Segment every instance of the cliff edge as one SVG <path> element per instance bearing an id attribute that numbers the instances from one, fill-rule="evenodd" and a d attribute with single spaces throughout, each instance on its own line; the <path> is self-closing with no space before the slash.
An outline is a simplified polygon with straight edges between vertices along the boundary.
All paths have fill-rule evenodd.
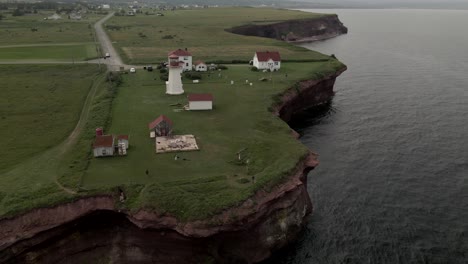
<path id="1" fill-rule="evenodd" d="M 327 15 L 321 17 L 308 19 L 292 20 L 263 25 L 251 24 L 232 28 L 227 30 L 229 32 L 242 35 L 251 36 L 263 37 L 286 41 L 291 43 L 310 42 L 332 38 L 347 33 L 348 30 L 339 19 L 337 15 Z"/>

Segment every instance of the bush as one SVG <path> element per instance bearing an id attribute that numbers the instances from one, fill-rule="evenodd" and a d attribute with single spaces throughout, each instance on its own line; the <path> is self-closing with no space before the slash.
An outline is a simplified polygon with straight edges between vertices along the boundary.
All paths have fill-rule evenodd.
<path id="1" fill-rule="evenodd" d="M 251 71 L 258 72 L 258 68 L 254 66 L 250 68 Z"/>
<path id="2" fill-rule="evenodd" d="M 166 73 L 160 75 L 160 80 L 163 81 L 168 81 L 168 74 Z"/>
<path id="3" fill-rule="evenodd" d="M 161 65 L 158 65 L 159 69 L 159 72 L 163 74 L 168 72 L 169 71 L 165 68 L 161 68 Z"/>
<path id="4" fill-rule="evenodd" d="M 196 72 L 187 72 L 183 75 L 187 78 L 193 80 L 200 80 L 202 77 L 200 73 Z"/>
<path id="5" fill-rule="evenodd" d="M 226 70 L 229 68 L 227 66 L 223 65 L 218 65 L 217 68 L 222 70 Z"/>
<path id="6" fill-rule="evenodd" d="M 166 35 L 161 38 L 163 39 L 172 39 L 175 37 L 171 35 Z"/>
<path id="7" fill-rule="evenodd" d="M 116 84 L 118 86 L 122 84 L 122 78 L 120 74 L 116 72 L 108 72 L 108 73 L 106 77 L 106 81 L 109 82 Z"/>

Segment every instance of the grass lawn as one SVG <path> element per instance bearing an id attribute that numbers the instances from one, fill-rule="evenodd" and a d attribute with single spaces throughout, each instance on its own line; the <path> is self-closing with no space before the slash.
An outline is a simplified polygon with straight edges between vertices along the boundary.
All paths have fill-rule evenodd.
<path id="1" fill-rule="evenodd" d="M 226 32 L 224 28 L 250 23 L 269 23 L 280 20 L 316 17 L 321 15 L 294 11 L 246 8 L 215 8 L 200 10 L 183 10 L 165 13 L 164 17 L 139 15 L 135 17 L 115 17 L 106 25 L 117 29 L 108 31 L 129 63 L 143 63 L 167 60 L 167 51 L 188 47 L 196 60 L 250 60 L 256 50 L 280 50 L 283 59 L 297 62 L 283 62 L 281 71 L 272 73 L 254 72 L 246 65 L 228 65 L 228 70 L 204 74 L 200 84 L 193 84 L 190 80 L 184 79 L 185 95 L 169 96 L 165 94 L 165 83 L 160 80 L 158 71 L 150 72 L 139 70 L 134 74 L 123 75 L 123 84 L 118 87 L 106 84 L 96 65 L 40 66 L 1 66 L 2 94 L 0 101 L 0 133 L 2 137 L 0 159 L 0 217 L 43 206 L 48 206 L 87 195 L 117 191 L 117 187 L 125 190 L 127 200 L 122 206 L 131 210 L 146 208 L 170 213 L 182 220 L 203 219 L 245 200 L 260 188 L 268 189 L 283 180 L 307 153 L 307 149 L 291 136 L 291 128 L 268 110 L 283 91 L 294 86 L 299 80 L 319 78 L 342 68 L 343 64 L 328 56 L 275 40 L 236 35 Z M 92 41 L 85 36 L 90 29 L 81 22 L 32 20 L 22 17 L 12 21 L 9 17 L 6 22 L 18 25 L 7 32 L 0 30 L 0 58 L 3 49 L 12 51 L 2 53 L 18 58 L 13 51 L 32 50 L 27 56 L 56 56 L 50 53 L 56 48 L 57 56 L 68 59 L 70 51 Z M 149 138 L 148 123 L 156 118 L 162 113 L 174 121 L 174 134 L 194 134 L 201 151 L 180 153 L 180 160 L 174 161 L 174 154 L 156 154 L 154 141 Z M 106 133 L 128 134 L 130 138 L 129 156 L 97 159 L 91 157 L 91 145 L 94 138 L 94 128 L 103 126 Z M 199 93 L 208 92 L 214 94 L 214 109 L 210 111 L 174 111 L 186 103 L 186 93 Z M 37 32 L 45 35 L 30 42 L 22 34 L 35 22 L 46 25 Z M 36 45 L 25 48 L 24 44 L 44 43 L 69 43 L 70 45 L 47 46 L 47 50 L 39 51 L 42 47 Z M 85 118 L 78 124 L 79 132 L 72 141 L 67 137 L 76 125 L 80 115 Z M 5 40 L 19 33 L 17 41 Z M 22 47 L 4 47 L 11 44 L 23 44 Z M 236 154 L 243 149 L 240 162 Z M 273 78 L 264 83 L 260 78 Z M 246 79 L 254 85 L 246 85 Z M 56 30 L 62 26 L 62 32 Z"/>
<path id="2" fill-rule="evenodd" d="M 75 61 L 82 61 L 98 57 L 97 56 L 96 45 L 93 43 L 87 43 L 89 44 L 65 45 L 56 45 L 50 46 L 46 45 L 42 46 L 34 46 L 12 47 L 0 47 L 0 61 L 4 61 L 31 60 L 40 60 Z"/>
<path id="3" fill-rule="evenodd" d="M 272 39 L 237 35 L 225 31 L 225 29 L 246 24 L 259 24 L 272 23 L 292 19 L 316 18 L 324 15 L 297 11 L 261 8 L 245 8 L 213 8 L 198 10 L 188 10 L 168 11 L 163 14 L 166 16 L 156 16 L 138 15 L 133 17 L 123 16 L 114 17 L 107 21 L 106 28 L 109 35 L 122 55 L 123 59 L 129 63 L 152 63 L 167 60 L 167 52 L 179 48 L 187 48 L 195 55 L 194 60 L 200 59 L 208 61 L 223 60 L 229 61 L 234 60 L 251 60 L 256 50 L 278 50 L 287 60 L 324 59 L 324 55 Z"/>
<path id="4" fill-rule="evenodd" d="M 63 153 L 57 151 L 57 146 L 64 141 L 75 127 L 82 111 L 83 105 L 98 73 L 97 65 L 1 65 L 0 70 L 0 77 L 2 81 L 0 103 L 0 133 L 1 137 L 0 144 L 1 151 L 0 156 L 0 216 L 20 208 L 31 207 L 36 203 L 52 200 L 66 195 L 54 182 L 57 177 L 56 165 L 60 163 Z"/>
<path id="5" fill-rule="evenodd" d="M 298 161 L 307 153 L 307 149 L 291 136 L 291 131 L 288 125 L 267 110 L 273 103 L 272 97 L 290 87 L 298 80 L 315 77 L 317 73 L 332 73 L 343 65 L 332 58 L 329 62 L 283 63 L 281 71 L 271 74 L 273 82 L 262 82 L 258 80 L 263 77 L 270 77 L 270 73 L 252 72 L 247 65 L 230 65 L 228 70 L 204 75 L 200 84 L 193 84 L 188 80 L 184 80 L 185 95 L 175 96 L 165 95 L 165 84 L 157 78 L 159 74 L 142 71 L 125 76 L 124 84 L 120 87 L 113 106 L 111 126 L 106 132 L 117 134 L 130 134 L 130 149 L 126 157 L 92 159 L 82 183 L 84 188 L 88 189 L 117 186 L 129 186 L 129 208 L 152 208 L 173 214 L 183 219 L 192 219 L 203 218 L 216 213 L 225 208 L 237 204 L 250 196 L 258 189 L 277 183 L 294 168 Z M 150 139 L 147 124 L 160 115 L 165 113 L 174 123 L 175 134 L 192 134 L 196 136 L 201 151 L 178 153 L 182 160 L 174 161 L 174 154 L 155 154 L 155 141 Z M 214 111 L 192 111 L 174 112 L 179 106 L 170 106 L 178 103 L 187 104 L 186 94 L 208 92 L 214 94 Z M 236 153 L 244 148 L 243 162 L 238 162 Z M 254 83 L 252 87 L 244 83 L 246 79 Z M 235 85 L 230 85 L 231 80 L 235 80 Z M 256 183 L 251 182 L 254 176 Z M 151 172 L 147 176 L 145 170 Z"/>
<path id="6" fill-rule="evenodd" d="M 89 14 L 85 19 L 79 21 L 69 20 L 64 14 L 63 19 L 57 20 L 44 20 L 44 18 L 52 15 L 55 11 L 41 11 L 37 14 L 30 14 L 15 17 L 10 14 L 3 13 L 4 17 L 0 22 L 0 46 L 18 44 L 59 43 L 82 42 L 94 42 L 93 31 L 92 24 L 100 18 L 104 16 L 102 15 Z M 32 29 L 37 29 L 37 31 L 32 31 Z"/>

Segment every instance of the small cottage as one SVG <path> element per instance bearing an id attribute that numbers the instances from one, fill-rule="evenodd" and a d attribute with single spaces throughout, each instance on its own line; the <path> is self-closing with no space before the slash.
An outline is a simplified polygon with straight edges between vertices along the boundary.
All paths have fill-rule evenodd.
<path id="1" fill-rule="evenodd" d="M 93 147 L 94 157 L 100 157 L 113 156 L 114 154 L 114 136 L 112 135 L 97 135 L 94 142 Z"/>
<path id="2" fill-rule="evenodd" d="M 273 51 L 275 52 L 266 51 L 264 52 L 256 52 L 253 59 L 253 66 L 261 70 L 267 70 L 276 71 L 280 69 L 281 65 L 281 58 L 279 52 Z"/>
<path id="3" fill-rule="evenodd" d="M 153 132 L 156 136 L 170 136 L 172 133 L 172 128 L 173 124 L 171 120 L 164 115 L 160 115 L 159 117 L 150 123 L 149 123 L 148 127 L 150 131 L 150 136 Z"/>
<path id="4" fill-rule="evenodd" d="M 213 98 L 212 94 L 190 94 L 189 93 L 188 98 L 189 103 L 188 110 L 212 110 L 213 108 Z"/>
<path id="5" fill-rule="evenodd" d="M 173 51 L 168 54 L 168 58 L 172 57 L 177 56 L 179 62 L 183 62 L 183 71 L 191 71 L 192 69 L 192 54 L 186 50 L 178 49 L 174 51 Z"/>
<path id="6" fill-rule="evenodd" d="M 194 68 L 195 66 L 195 71 L 202 72 L 206 72 L 208 69 L 207 65 L 202 61 L 197 61 L 196 63 L 195 61 Z"/>

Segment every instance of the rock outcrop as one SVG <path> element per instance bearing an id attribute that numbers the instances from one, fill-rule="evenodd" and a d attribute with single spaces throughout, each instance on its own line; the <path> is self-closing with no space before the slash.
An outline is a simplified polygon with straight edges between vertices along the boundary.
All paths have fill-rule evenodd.
<path id="1" fill-rule="evenodd" d="M 321 17 L 309 19 L 291 20 L 264 25 L 249 24 L 233 28 L 226 30 L 233 33 L 242 35 L 264 37 L 296 43 L 301 42 L 309 42 L 331 38 L 335 37 L 342 34 L 346 34 L 348 30 L 339 19 L 337 15 L 327 15 Z"/>
<path id="2" fill-rule="evenodd" d="M 269 257 L 273 251 L 284 246 L 296 238 L 313 208 L 307 190 L 307 174 L 318 164 L 315 154 L 311 153 L 298 163 L 296 170 L 281 184 L 268 191 L 261 190 L 237 207 L 228 209 L 218 215 L 206 220 L 183 222 L 169 215 L 163 215 L 143 210 L 132 212 L 118 210 L 118 194 L 106 196 L 85 197 L 75 201 L 49 208 L 39 208 L 12 218 L 0 219 L 0 263 L 85 263 L 92 259 L 94 263 L 195 263 L 211 261 L 218 263 L 256 263 Z M 287 122 L 292 116 L 306 108 L 329 101 L 334 94 L 333 87 L 336 77 L 341 74 L 343 70 L 316 80 L 301 81 L 299 86 L 289 90 L 284 94 L 280 103 L 274 109 L 276 114 Z"/>

